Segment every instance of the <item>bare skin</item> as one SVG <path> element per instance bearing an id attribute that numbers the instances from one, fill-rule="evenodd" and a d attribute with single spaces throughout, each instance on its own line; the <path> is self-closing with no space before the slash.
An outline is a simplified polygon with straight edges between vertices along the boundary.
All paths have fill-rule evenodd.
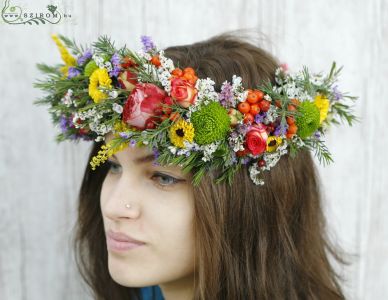
<path id="1" fill-rule="evenodd" d="M 190 181 L 178 166 L 155 166 L 153 157 L 146 161 L 141 162 L 135 160 L 154 154 L 145 147 L 128 147 L 109 158 L 110 170 L 103 183 L 101 193 L 100 202 L 105 231 L 112 230 L 116 232 L 121 232 L 145 243 L 143 246 L 119 252 L 108 249 L 108 266 L 110 274 L 115 281 L 121 285 L 129 287 L 143 287 L 155 285 L 159 285 L 166 300 L 177 300 L 192 299 L 193 295 L 194 271 L 193 197 Z M 107 134 L 106 142 L 113 138 L 113 134 Z M 126 208 L 125 204 L 130 204 L 131 208 Z"/>

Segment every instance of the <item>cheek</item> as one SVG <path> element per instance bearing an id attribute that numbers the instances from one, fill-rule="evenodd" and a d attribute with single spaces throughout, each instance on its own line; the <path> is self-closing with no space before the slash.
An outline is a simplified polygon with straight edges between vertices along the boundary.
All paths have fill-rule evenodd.
<path id="1" fill-rule="evenodd" d="M 108 177 L 106 177 L 103 182 L 100 195 L 100 202 L 101 208 L 105 202 L 106 204 L 106 202 L 111 191 L 113 186 L 111 180 L 110 181 Z"/>
<path id="2" fill-rule="evenodd" d="M 194 247 L 195 243 L 194 238 L 193 220 L 194 210 L 191 203 L 187 203 L 182 205 L 178 205 L 172 209 L 166 209 L 165 211 L 163 206 L 158 213 L 155 213 L 153 223 L 158 234 L 157 242 L 155 246 L 155 254 L 157 254 L 161 269 L 165 268 L 173 273 L 188 273 L 193 269 L 194 253 Z"/>

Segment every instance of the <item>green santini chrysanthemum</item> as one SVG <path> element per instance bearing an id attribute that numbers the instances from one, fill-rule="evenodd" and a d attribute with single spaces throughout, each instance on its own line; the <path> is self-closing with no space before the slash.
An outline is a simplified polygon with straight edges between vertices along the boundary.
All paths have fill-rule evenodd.
<path id="1" fill-rule="evenodd" d="M 211 102 L 211 103 L 203 107 L 199 110 L 193 113 L 191 117 L 191 121 L 193 124 L 196 133 L 194 139 L 197 144 L 202 145 L 209 144 L 216 141 L 223 139 L 227 134 L 230 129 L 230 125 L 231 121 L 227 111 L 219 102 Z"/>
<path id="2" fill-rule="evenodd" d="M 300 138 L 306 138 L 312 135 L 318 128 L 320 124 L 320 112 L 318 107 L 313 103 L 309 101 L 304 101 L 299 105 L 298 110 L 301 114 L 300 116 L 296 117 L 296 124 L 298 128 L 298 134 Z"/>

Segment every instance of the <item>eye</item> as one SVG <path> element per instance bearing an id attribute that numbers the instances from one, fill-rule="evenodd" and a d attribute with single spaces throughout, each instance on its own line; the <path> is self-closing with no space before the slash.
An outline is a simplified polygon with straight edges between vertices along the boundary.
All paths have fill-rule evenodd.
<path id="1" fill-rule="evenodd" d="M 176 178 L 159 172 L 155 172 L 152 177 L 153 180 L 155 180 L 157 185 L 163 188 L 167 188 L 172 186 L 178 183 L 183 180 L 181 180 Z"/>
<path id="2" fill-rule="evenodd" d="M 109 173 L 116 174 L 120 173 L 121 169 L 121 166 L 118 164 L 112 161 L 108 160 L 107 159 L 107 163 L 109 167 Z"/>

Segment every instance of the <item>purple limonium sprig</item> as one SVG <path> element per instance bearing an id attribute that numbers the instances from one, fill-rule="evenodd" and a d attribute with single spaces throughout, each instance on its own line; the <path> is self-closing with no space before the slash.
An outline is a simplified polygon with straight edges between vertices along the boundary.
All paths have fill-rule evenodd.
<path id="1" fill-rule="evenodd" d="M 136 143 L 136 140 L 132 139 L 131 139 L 129 144 L 131 148 L 132 146 L 132 148 L 135 147 Z"/>
<path id="2" fill-rule="evenodd" d="M 141 37 L 141 41 L 143 45 L 143 49 L 145 52 L 149 52 L 155 49 L 156 48 L 155 45 L 152 40 L 150 36 L 142 35 Z"/>
<path id="3" fill-rule="evenodd" d="M 321 136 L 320 132 L 318 131 L 317 130 L 314 134 L 315 137 L 319 139 Z"/>
<path id="4" fill-rule="evenodd" d="M 274 135 L 277 136 L 286 134 L 288 126 L 287 124 L 284 125 L 280 124 L 275 128 Z"/>
<path id="5" fill-rule="evenodd" d="M 249 130 L 251 126 L 247 124 L 238 124 L 236 127 L 237 132 L 242 135 L 245 135 Z"/>
<path id="6" fill-rule="evenodd" d="M 131 135 L 129 133 L 125 132 L 119 132 L 119 136 L 124 139 L 128 139 Z"/>
<path id="7" fill-rule="evenodd" d="M 153 165 L 155 166 L 159 166 L 160 164 L 156 161 L 158 158 L 160 154 L 157 148 L 155 146 L 153 149 L 154 160 Z"/>
<path id="8" fill-rule="evenodd" d="M 232 107 L 235 106 L 234 104 L 232 85 L 228 82 L 226 82 L 222 85 L 221 90 L 221 91 L 219 95 L 219 100 L 222 106 L 223 106 L 226 108 Z"/>
<path id="9" fill-rule="evenodd" d="M 86 61 L 90 59 L 91 57 L 92 59 L 92 51 L 89 49 L 87 49 L 77 60 L 77 64 L 80 65 L 82 65 L 86 63 Z"/>
<path id="10" fill-rule="evenodd" d="M 242 158 L 242 163 L 243 165 L 247 165 L 251 160 L 251 158 L 249 157 L 246 157 Z"/>
<path id="11" fill-rule="evenodd" d="M 68 72 L 68 77 L 66 78 L 70 79 L 79 75 L 80 74 L 82 73 L 76 68 L 74 67 L 69 67 Z"/>
<path id="12" fill-rule="evenodd" d="M 258 123 L 262 123 L 264 120 L 267 114 L 266 112 L 262 112 L 258 114 L 256 114 L 255 118 L 255 122 Z"/>
<path id="13" fill-rule="evenodd" d="M 60 121 L 59 123 L 62 133 L 66 133 L 68 129 L 69 122 L 68 118 L 67 118 L 63 115 L 60 116 Z"/>
<path id="14" fill-rule="evenodd" d="M 117 77 L 119 74 L 121 70 L 120 63 L 120 56 L 116 53 L 114 53 L 111 58 L 111 60 L 110 60 L 113 66 L 112 72 L 111 70 L 109 73 L 109 75 L 112 77 Z"/>
<path id="15" fill-rule="evenodd" d="M 334 86 L 332 91 L 334 95 L 334 100 L 338 101 L 338 100 L 342 99 L 343 95 L 342 94 L 338 89 L 338 85 Z"/>

